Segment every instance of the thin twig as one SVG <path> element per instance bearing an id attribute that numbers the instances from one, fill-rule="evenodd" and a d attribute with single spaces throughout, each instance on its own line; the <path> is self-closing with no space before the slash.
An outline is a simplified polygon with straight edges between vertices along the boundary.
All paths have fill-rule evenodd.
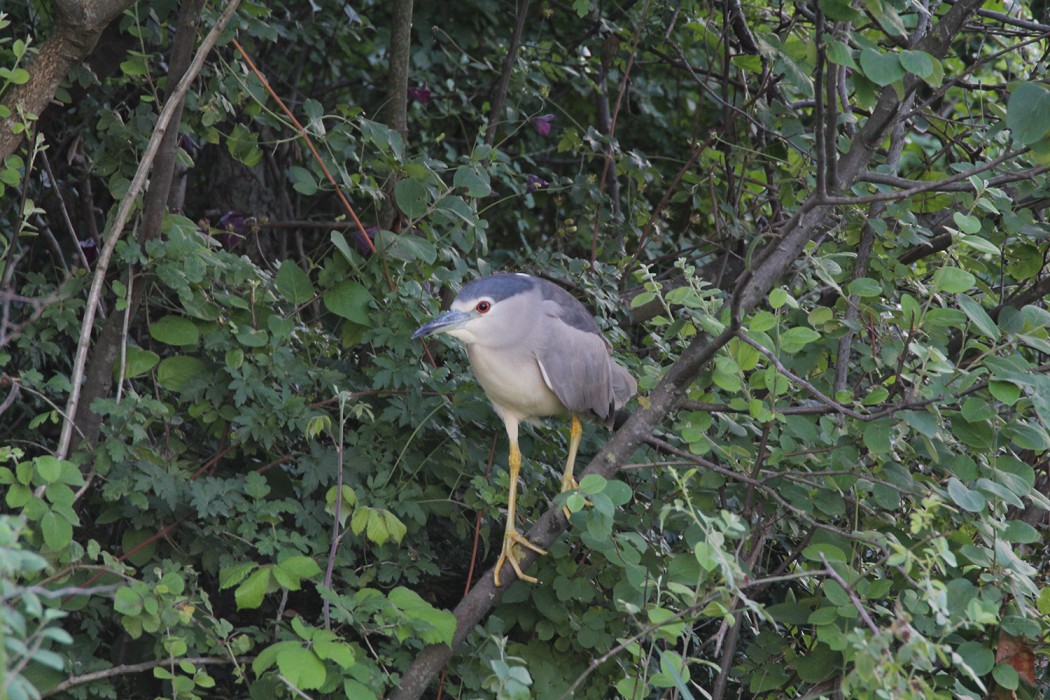
<path id="1" fill-rule="evenodd" d="M 69 678 L 42 694 L 42 697 L 49 697 L 58 694 L 76 686 L 107 678 L 144 672 L 169 663 L 169 658 L 148 661 L 140 663 L 117 666 Z M 224 665 L 231 662 L 230 658 L 209 656 L 211 657 L 188 657 L 175 659 L 176 664 L 186 662 L 196 665 Z M 246 663 L 254 660 L 253 656 L 240 656 L 233 660 L 238 663 Z"/>
<path id="2" fill-rule="evenodd" d="M 485 143 L 491 146 L 495 141 L 496 131 L 501 120 L 500 117 L 503 110 L 510 79 L 521 43 L 521 38 L 530 3 L 530 0 L 517 0 L 515 23 L 500 75 L 493 98 L 484 140 Z"/>
<path id="3" fill-rule="evenodd" d="M 819 552 L 819 556 L 826 569 L 826 573 L 841 586 L 848 594 L 852 603 L 857 610 L 862 619 L 874 635 L 878 635 L 880 631 L 878 627 L 871 618 L 867 610 L 857 595 L 852 586 L 845 581 L 830 565 L 823 552 Z"/>

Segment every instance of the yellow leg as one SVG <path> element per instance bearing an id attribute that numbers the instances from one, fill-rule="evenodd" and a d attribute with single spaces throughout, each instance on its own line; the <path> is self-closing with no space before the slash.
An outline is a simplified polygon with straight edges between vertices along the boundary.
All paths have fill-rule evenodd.
<path id="1" fill-rule="evenodd" d="M 518 532 L 515 525 L 516 513 L 516 498 L 517 486 L 522 460 L 521 453 L 516 440 L 512 439 L 510 444 L 509 465 L 510 477 L 507 520 L 501 553 L 494 568 L 494 582 L 497 587 L 501 585 L 500 580 L 500 572 L 504 564 L 509 561 L 512 567 L 519 578 L 532 583 L 537 583 L 537 579 L 524 573 L 521 568 L 514 550 L 515 545 L 521 545 L 541 555 L 546 555 L 546 551 L 530 542 Z"/>
<path id="2" fill-rule="evenodd" d="M 573 475 L 574 465 L 577 453 L 578 447 L 582 437 L 582 426 L 578 418 L 574 415 L 571 420 L 569 446 L 567 462 L 561 480 L 561 493 L 579 487 Z M 571 517 L 571 513 L 567 507 L 563 507 L 563 512 L 567 520 Z"/>

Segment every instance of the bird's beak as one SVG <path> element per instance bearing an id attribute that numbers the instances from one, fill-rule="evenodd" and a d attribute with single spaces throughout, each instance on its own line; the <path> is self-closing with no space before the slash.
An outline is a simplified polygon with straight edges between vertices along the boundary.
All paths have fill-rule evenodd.
<path id="1" fill-rule="evenodd" d="M 438 333 L 445 333 L 460 328 L 473 318 L 471 314 L 455 310 L 450 310 L 422 326 L 413 333 L 412 339 L 416 339 Z"/>

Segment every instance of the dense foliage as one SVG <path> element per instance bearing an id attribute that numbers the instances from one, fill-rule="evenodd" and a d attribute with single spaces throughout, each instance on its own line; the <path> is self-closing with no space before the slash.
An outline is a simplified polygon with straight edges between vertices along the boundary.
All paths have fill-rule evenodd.
<path id="1" fill-rule="evenodd" d="M 683 697 L 1032 698 L 1050 696 L 1047 517 L 1050 489 L 1049 137 L 1046 3 L 811 0 L 797 3 L 616 2 L 242 2 L 212 50 L 205 38 L 229 4 L 103 0 L 28 0 L 0 16 L 0 421 L 0 697 L 383 697 L 411 679 L 432 697 Z M 594 461 L 575 494 L 554 498 L 568 440 L 563 420 L 523 434 L 522 525 L 572 509 L 571 525 L 528 570 L 540 584 L 506 584 L 468 621 L 466 589 L 489 593 L 507 499 L 506 437 L 456 345 L 409 338 L 463 282 L 495 270 L 523 270 L 558 282 L 586 302 L 641 389 L 617 438 L 589 425 L 581 453 Z M 105 5 L 116 18 L 61 77 L 48 83 L 49 52 Z M 198 54 L 206 58 L 165 138 L 163 108 L 180 100 L 176 84 Z M 466 637 L 437 678 L 419 660 Z M 46 110 L 25 109 L 24 94 L 42 95 Z"/>

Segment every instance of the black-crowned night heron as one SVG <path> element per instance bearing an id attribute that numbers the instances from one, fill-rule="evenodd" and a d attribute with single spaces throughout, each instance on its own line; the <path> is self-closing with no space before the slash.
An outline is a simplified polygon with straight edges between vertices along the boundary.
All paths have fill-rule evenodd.
<path id="1" fill-rule="evenodd" d="M 551 282 L 520 274 L 496 274 L 464 285 L 448 311 L 415 331 L 413 339 L 444 332 L 464 342 L 475 376 L 504 423 L 509 437 L 509 480 L 508 514 L 502 549 L 495 568 L 495 585 L 500 586 L 499 571 L 508 560 L 520 579 L 537 582 L 522 571 L 513 547 L 520 545 L 544 555 L 545 551 L 527 540 L 515 527 L 515 505 L 518 479 L 522 458 L 518 443 L 518 427 L 522 421 L 537 424 L 540 417 L 567 414 L 571 416 L 569 451 L 561 482 L 562 492 L 577 487 L 572 472 L 582 432 L 580 417 L 593 416 L 611 427 L 616 411 L 632 397 L 638 387 L 633 377 L 610 357 L 610 346 L 585 307 L 568 292 Z"/>

